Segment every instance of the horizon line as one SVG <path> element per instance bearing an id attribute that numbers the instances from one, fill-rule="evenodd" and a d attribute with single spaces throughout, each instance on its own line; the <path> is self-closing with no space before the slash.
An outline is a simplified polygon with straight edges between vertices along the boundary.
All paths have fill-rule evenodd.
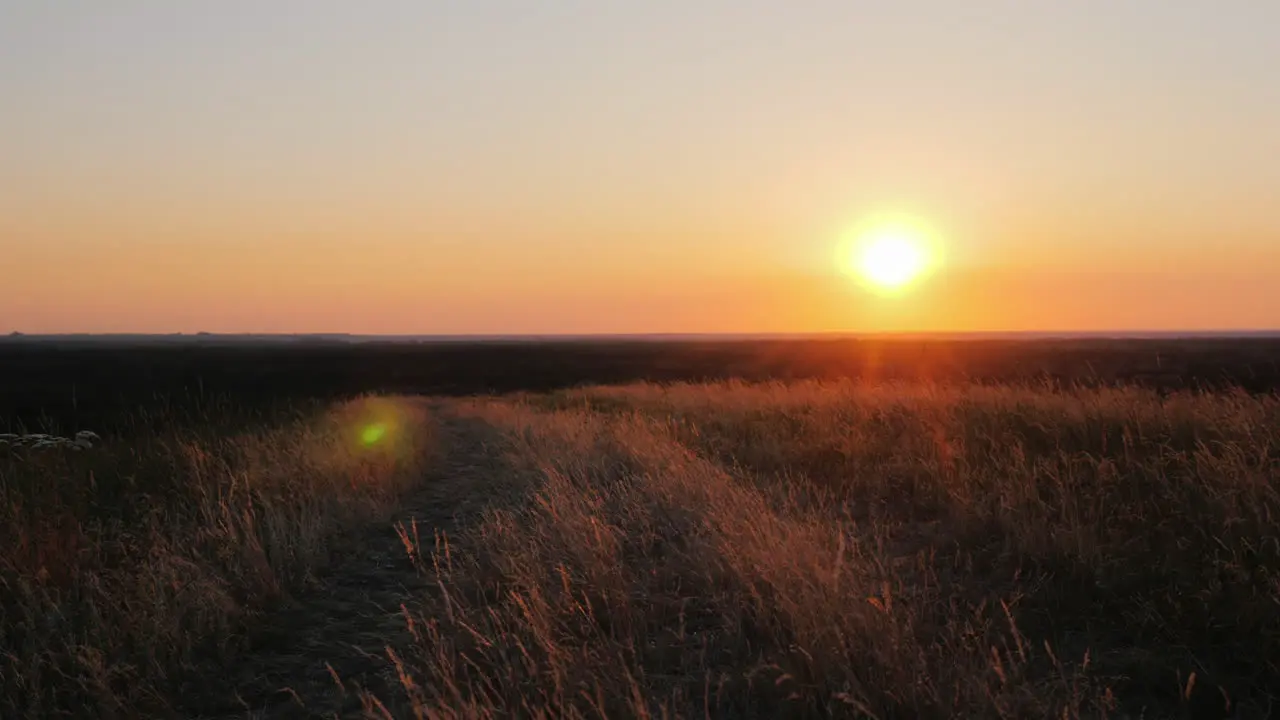
<path id="1" fill-rule="evenodd" d="M 636 341 L 723 340 L 888 339 L 956 340 L 975 339 L 1215 339 L 1280 338 L 1280 328 L 1268 329 L 1156 330 L 1006 330 L 976 331 L 886 331 L 868 332 L 846 331 L 794 332 L 644 332 L 622 333 L 411 333 L 373 334 L 338 332 L 309 332 L 287 333 L 257 332 L 171 332 L 167 333 L 117 332 L 28 333 L 15 331 L 0 335 L 0 342 L 59 340 L 107 341 L 114 340 L 192 340 L 196 341 L 257 340 L 281 341 L 318 340 L 361 342 L 392 341 L 441 342 L 631 340 Z"/>

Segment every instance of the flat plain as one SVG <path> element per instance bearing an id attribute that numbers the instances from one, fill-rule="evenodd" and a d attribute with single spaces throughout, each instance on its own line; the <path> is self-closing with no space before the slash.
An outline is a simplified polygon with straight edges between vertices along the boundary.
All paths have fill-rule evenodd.
<path id="1" fill-rule="evenodd" d="M 101 435 L 90 449 L 0 446 L 0 717 L 648 717 L 805 718 L 1271 717 L 1280 675 L 1280 405 L 1275 340 L 1122 341 L 809 341 L 161 347 L 11 343 L 0 346 L 0 432 Z"/>

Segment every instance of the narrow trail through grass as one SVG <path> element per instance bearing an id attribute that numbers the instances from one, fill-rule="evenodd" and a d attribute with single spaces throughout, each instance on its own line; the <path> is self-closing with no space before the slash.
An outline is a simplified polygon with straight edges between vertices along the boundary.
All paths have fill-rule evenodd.
<path id="1" fill-rule="evenodd" d="M 254 718 L 367 717 L 373 703 L 393 703 L 399 681 L 391 654 L 413 642 L 407 618 L 416 613 L 430 580 L 417 571 L 407 549 L 404 533 L 416 533 L 424 551 L 433 545 L 436 533 L 450 534 L 476 520 L 492 496 L 486 489 L 502 476 L 497 456 L 484 447 L 492 431 L 477 420 L 458 417 L 442 406 L 437 411 L 443 456 L 390 523 L 378 523 L 362 538 L 353 538 L 343 556 L 320 579 L 317 587 L 295 597 L 288 607 L 264 619 L 250 651 L 213 694 L 221 698 L 213 705 L 205 692 L 189 699 L 188 718 Z M 395 706 L 388 711 L 398 717 Z"/>

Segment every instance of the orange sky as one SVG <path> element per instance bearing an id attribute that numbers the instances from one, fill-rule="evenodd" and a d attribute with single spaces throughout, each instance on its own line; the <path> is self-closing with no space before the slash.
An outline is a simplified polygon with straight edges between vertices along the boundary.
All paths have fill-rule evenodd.
<path id="1" fill-rule="evenodd" d="M 1220 13 L 1146 0 L 1122 7 L 1085 1 L 1047 9 L 996 1 L 981 14 L 941 0 L 916 0 L 894 8 L 825 0 L 786 13 L 777 4 L 707 2 L 540 8 L 499 0 L 450 9 L 393 0 L 364 5 L 288 1 L 266 7 L 238 0 L 200 11 L 159 2 L 10 8 L 0 16 L 0 332 L 179 332 L 534 333 L 1264 329 L 1280 322 L 1280 89 L 1271 79 L 1280 51 L 1265 30 L 1280 25 L 1280 6 L 1243 1 Z M 947 263 L 926 282 L 892 299 L 869 295 L 836 268 L 835 252 L 849 228 L 884 212 L 908 212 L 936 228 Z"/>

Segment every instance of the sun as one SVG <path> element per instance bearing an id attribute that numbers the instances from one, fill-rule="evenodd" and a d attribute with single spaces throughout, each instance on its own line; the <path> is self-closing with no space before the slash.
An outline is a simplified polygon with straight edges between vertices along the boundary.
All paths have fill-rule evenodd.
<path id="1" fill-rule="evenodd" d="M 855 235 L 852 246 L 847 248 L 844 260 L 846 270 L 878 293 L 898 293 L 910 286 L 931 270 L 937 261 L 937 251 L 933 246 L 929 234 L 917 223 L 894 222 L 873 224 Z"/>
<path id="2" fill-rule="evenodd" d="M 895 234 L 889 234 L 872 238 L 862 250 L 859 260 L 860 273 L 868 280 L 876 285 L 891 288 L 898 288 L 908 283 L 919 275 L 924 268 L 925 258 L 923 249 L 909 237 Z"/>

